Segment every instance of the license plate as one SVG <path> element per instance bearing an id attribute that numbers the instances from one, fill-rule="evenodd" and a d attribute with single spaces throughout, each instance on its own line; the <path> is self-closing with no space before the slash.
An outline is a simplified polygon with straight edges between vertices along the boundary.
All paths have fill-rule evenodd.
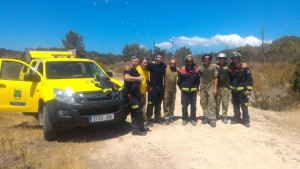
<path id="1" fill-rule="evenodd" d="M 114 114 L 103 114 L 105 115 L 94 116 L 90 116 L 89 119 L 89 123 L 98 122 L 107 121 L 115 119 L 114 118 Z"/>

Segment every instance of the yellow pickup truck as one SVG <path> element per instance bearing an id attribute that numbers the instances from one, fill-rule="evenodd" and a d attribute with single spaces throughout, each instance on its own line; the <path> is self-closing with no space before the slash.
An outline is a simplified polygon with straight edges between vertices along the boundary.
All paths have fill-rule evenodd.
<path id="1" fill-rule="evenodd" d="M 57 136 L 57 132 L 62 129 L 80 126 L 84 126 L 111 122 L 124 123 L 128 114 L 126 102 L 124 98 L 123 84 L 110 76 L 95 62 L 89 59 L 77 58 L 70 52 L 36 51 L 29 51 L 31 60 L 29 65 L 22 61 L 13 59 L 0 58 L 0 112 L 22 112 L 34 115 L 38 118 L 40 124 L 43 125 L 44 137 L 47 141 L 55 140 Z"/>

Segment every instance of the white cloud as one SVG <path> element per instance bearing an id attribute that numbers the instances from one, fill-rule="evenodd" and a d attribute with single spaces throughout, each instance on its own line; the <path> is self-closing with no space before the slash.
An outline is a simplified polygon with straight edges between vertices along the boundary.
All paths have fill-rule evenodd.
<path id="1" fill-rule="evenodd" d="M 147 49 L 144 47 L 146 46 L 140 45 L 138 46 L 141 48 Z"/>
<path id="2" fill-rule="evenodd" d="M 262 42 L 261 40 L 254 36 L 242 37 L 236 34 L 226 35 L 222 35 L 216 34 L 215 36 L 208 38 L 204 38 L 197 36 L 191 37 L 181 36 L 177 37 L 173 37 L 168 41 L 170 42 L 164 42 L 158 43 L 155 45 L 161 48 L 168 49 L 172 48 L 172 45 L 179 47 L 186 46 L 190 47 L 203 46 L 205 47 L 218 46 L 241 47 L 242 46 L 248 45 L 253 46 L 260 46 Z M 273 41 L 271 40 L 266 40 L 265 43 L 270 43 Z"/>
<path id="3" fill-rule="evenodd" d="M 172 47 L 172 43 L 170 42 L 162 42 L 160 43 L 155 43 L 155 47 L 156 46 L 163 49 L 171 49 Z"/>

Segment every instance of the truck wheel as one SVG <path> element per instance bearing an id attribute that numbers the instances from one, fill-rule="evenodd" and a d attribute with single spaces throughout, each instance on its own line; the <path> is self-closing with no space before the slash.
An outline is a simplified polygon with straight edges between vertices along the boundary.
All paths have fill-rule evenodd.
<path id="1" fill-rule="evenodd" d="M 56 139 L 57 130 L 56 129 L 51 123 L 49 119 L 49 113 L 46 105 L 44 105 L 43 108 L 43 127 L 44 135 L 44 139 L 48 141 L 52 141 Z"/>

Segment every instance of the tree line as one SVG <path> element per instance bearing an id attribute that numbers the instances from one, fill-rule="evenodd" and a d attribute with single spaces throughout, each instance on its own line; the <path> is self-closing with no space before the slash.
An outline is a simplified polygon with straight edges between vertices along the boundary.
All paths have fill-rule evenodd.
<path id="1" fill-rule="evenodd" d="M 132 56 L 135 55 L 148 58 L 149 60 L 153 60 L 154 56 L 158 53 L 162 54 L 164 57 L 164 61 L 166 62 L 172 58 L 176 58 L 178 66 L 182 66 L 184 63 L 184 58 L 188 55 L 192 55 L 197 65 L 201 64 L 201 54 L 193 54 L 190 48 L 184 47 L 179 48 L 173 53 L 155 46 L 154 49 L 148 49 L 136 43 L 130 44 L 126 44 L 123 49 L 121 54 L 105 53 L 101 53 L 94 51 L 85 51 L 84 37 L 73 31 L 70 31 L 65 34 L 65 38 L 62 40 L 63 48 L 43 48 L 41 47 L 33 49 L 34 48 L 26 48 L 23 52 L 11 50 L 0 48 L 0 57 L 11 57 L 19 59 L 25 60 L 26 50 L 38 50 L 63 51 L 71 49 L 76 49 L 76 53 L 77 57 L 84 58 L 88 58 L 94 60 L 99 63 L 104 64 L 113 64 L 119 62 L 124 62 L 129 61 Z M 255 47 L 248 45 L 242 47 L 231 49 L 224 50 L 217 52 L 210 52 L 215 60 L 219 52 L 225 52 L 229 58 L 230 54 L 234 51 L 241 53 L 243 62 L 254 62 L 258 63 L 273 62 L 280 62 L 278 61 L 288 62 L 293 64 L 297 64 L 297 69 L 295 73 L 296 80 L 293 81 L 295 90 L 300 91 L 300 37 L 294 36 L 285 36 L 273 41 L 271 44 L 264 44 L 263 46 Z"/>
<path id="2" fill-rule="evenodd" d="M 27 48 L 24 50 L 41 50 L 62 51 L 72 49 L 76 49 L 76 53 L 77 57 L 86 58 L 92 59 L 103 64 L 113 64 L 117 62 L 124 61 L 124 62 L 129 61 L 132 56 L 135 55 L 142 57 L 145 57 L 151 60 L 154 58 L 155 54 L 160 53 L 164 56 L 165 61 L 167 61 L 171 58 L 177 58 L 178 65 L 182 65 L 184 60 L 185 56 L 190 54 L 194 57 L 196 62 L 200 62 L 200 58 L 201 54 L 193 54 L 189 47 L 183 47 L 179 48 L 173 53 L 155 46 L 154 49 L 148 49 L 136 43 L 130 44 L 126 44 L 122 50 L 122 54 L 106 53 L 101 53 L 94 51 L 85 51 L 84 37 L 73 31 L 70 31 L 65 34 L 65 38 L 62 40 L 63 48 L 43 48 L 41 47 L 33 49 L 34 48 Z M 238 51 L 243 57 L 243 61 L 248 62 L 256 62 L 260 63 L 269 62 L 276 62 L 281 61 L 295 63 L 300 61 L 300 38 L 296 36 L 285 36 L 276 40 L 275 40 L 270 44 L 264 44 L 263 48 L 264 50 L 262 52 L 262 46 L 255 47 L 248 45 L 242 47 L 237 48 L 218 51 L 226 53 L 228 57 L 234 51 Z M 12 50 L 0 49 L 0 57 L 9 56 L 17 58 L 18 56 L 24 61 L 25 55 L 25 51 L 21 52 Z M 218 52 L 209 52 L 215 57 L 217 56 Z"/>

